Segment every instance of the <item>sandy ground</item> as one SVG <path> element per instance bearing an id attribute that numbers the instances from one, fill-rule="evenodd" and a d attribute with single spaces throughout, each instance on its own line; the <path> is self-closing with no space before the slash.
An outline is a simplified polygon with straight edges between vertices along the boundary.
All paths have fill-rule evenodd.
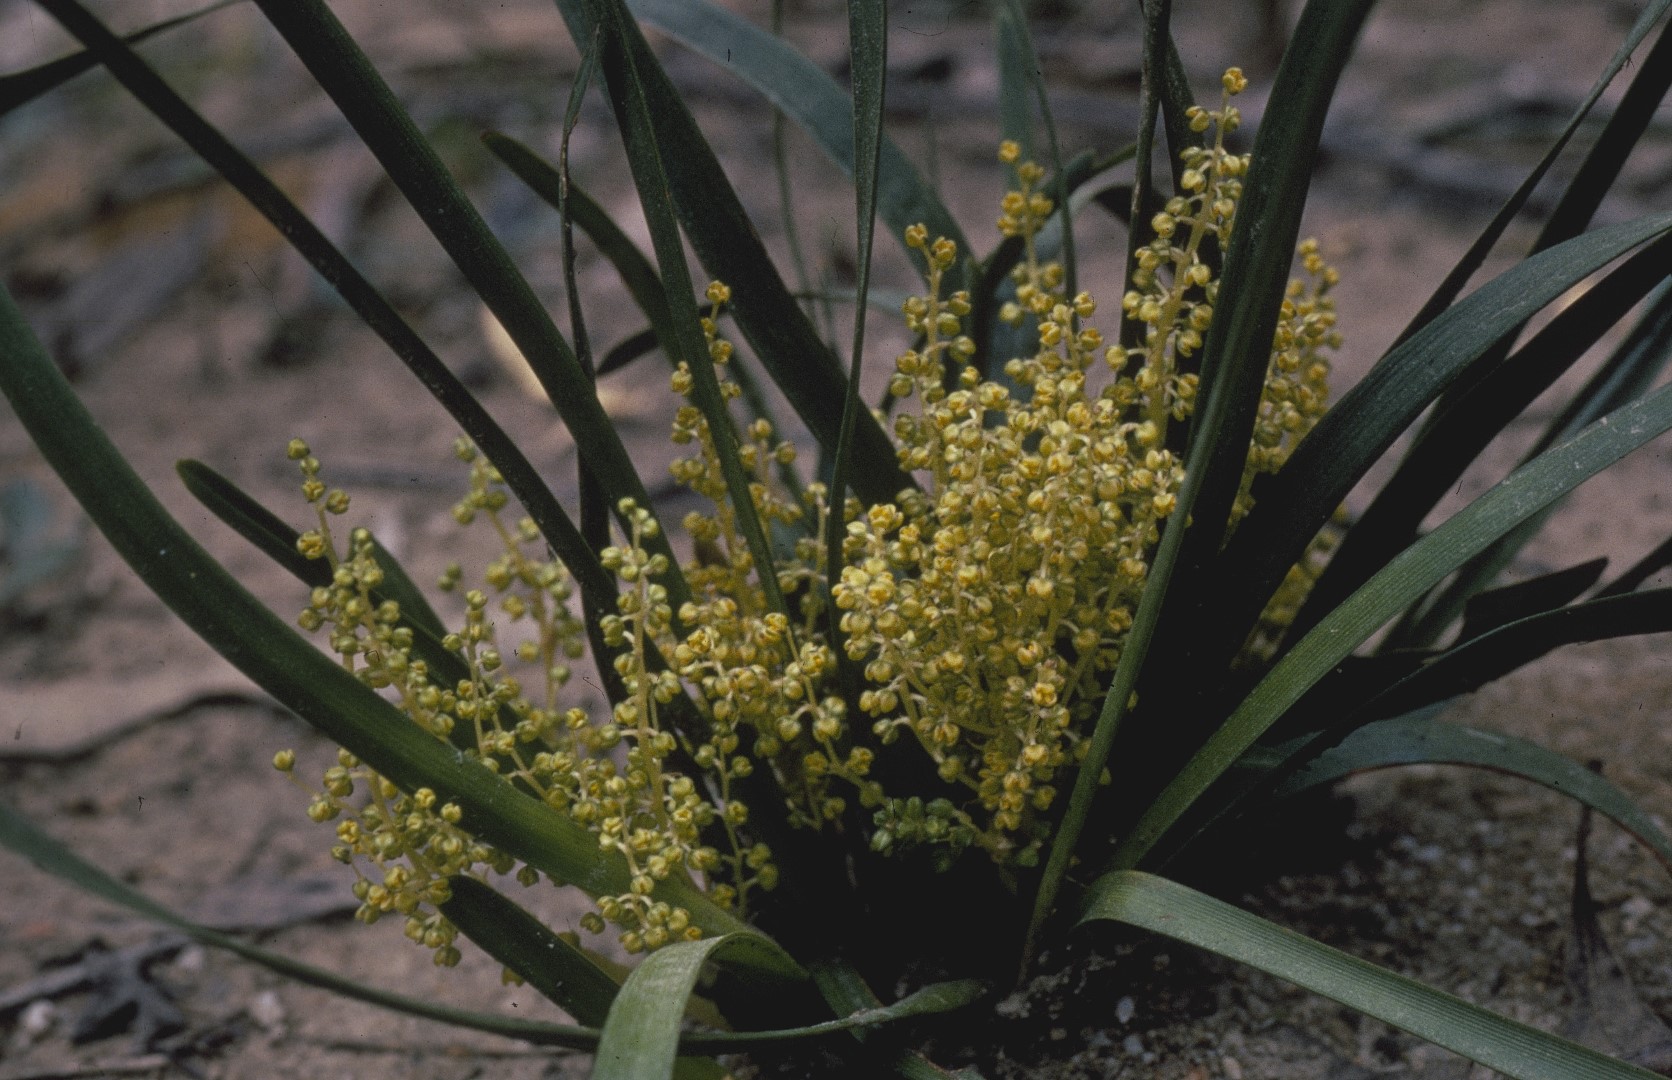
<path id="1" fill-rule="evenodd" d="M 446 513 L 464 481 L 448 454 L 454 426 L 262 223 L 107 79 L 95 73 L 0 123 L 0 269 L 94 412 L 161 498 L 248 587 L 283 613 L 300 609 L 302 589 L 198 508 L 171 472 L 176 458 L 200 457 L 296 522 L 304 518 L 283 444 L 304 436 L 376 531 L 422 579 L 471 550 Z M 558 1018 L 536 993 L 501 986 L 496 964 L 468 950 L 461 969 L 440 973 L 390 925 L 365 930 L 345 917 L 346 877 L 269 759 L 286 746 L 317 770 L 332 750 L 213 658 L 87 530 L 13 416 L 0 413 L 0 481 L 27 481 L 51 510 L 49 533 L 75 547 L 72 565 L 0 610 L 0 796 L 126 882 L 179 909 L 260 926 L 264 945 L 388 987 L 516 1016 Z M 1331 152 L 1308 209 L 1308 228 L 1340 271 L 1344 382 L 1374 361 L 1500 200 L 1582 92 L 1634 14 L 1629 5 L 1401 0 L 1373 16 L 1325 137 Z M 1429 766 L 1350 782 L 1356 813 L 1341 845 L 1295 855 L 1292 868 L 1239 899 L 1287 925 L 1515 1016 L 1631 1053 L 1655 1031 L 1648 1021 L 1601 1034 L 1563 975 L 1577 812 L 1556 795 L 1505 778 Z M 1467 1065 L 1284 984 L 1153 943 L 1081 961 L 940 1036 L 943 1060 L 975 1058 L 992 1077 L 1467 1077 Z M 389 293 L 567 495 L 573 488 L 573 446 L 544 403 L 527 396 L 493 351 L 478 304 L 252 7 L 236 7 L 147 46 L 147 55 L 213 119 L 228 126 Z M 114 1075 L 250 1077 L 557 1077 L 585 1074 L 585 1059 L 435 1027 L 335 999 L 218 953 L 161 947 L 147 971 L 177 1001 L 185 1026 L 157 1051 L 120 1024 L 84 1043 L 69 1038 L 91 1003 L 86 991 L 0 1008 L 0 1079 Z M 562 307 L 555 221 L 478 147 L 475 132 L 497 127 L 553 152 L 575 56 L 549 3 L 411 3 L 397 20 L 378 2 L 337 4 L 554 308 Z M 1592 759 L 1663 822 L 1672 817 L 1672 674 L 1663 637 L 1572 647 L 1457 704 L 1455 717 Z M 958 5 L 911 5 L 893 12 L 894 135 L 919 162 L 933 158 L 947 200 L 982 246 L 1000 187 L 990 109 L 995 80 L 986 23 Z M 152 943 L 158 931 L 0 852 L 0 998 L 97 952 Z M 1091 8 L 1038 32 L 1071 147 L 1122 142 L 1136 82 L 1135 23 L 1125 6 Z M 1672 531 L 1664 444 L 1584 487 L 1516 568 L 1523 573 L 1606 554 L 1623 567 Z M 1666 874 L 1609 825 L 1591 842 L 1592 887 L 1615 952 L 1648 1009 L 1672 1017 L 1672 918 Z M 763 105 L 666 42 L 661 46 L 774 251 L 784 251 Z M 1199 86 L 1236 61 L 1254 77 L 1253 109 L 1271 74 L 1254 15 L 1240 5 L 1177 2 L 1181 53 Z M 806 245 L 821 269 L 852 264 L 851 200 L 807 143 L 795 143 L 793 181 Z M 662 475 L 670 401 L 661 381 L 631 370 L 604 390 L 648 476 Z M 606 110 L 591 101 L 570 151 L 577 181 L 630 219 L 631 196 Z M 14 71 L 68 51 L 65 39 L 31 3 L 0 0 L 0 70 Z M 1664 118 L 1602 218 L 1666 208 L 1672 144 Z M 792 6 L 788 33 L 828 68 L 840 63 L 846 40 L 841 6 L 824 0 Z M 607 265 L 582 252 L 594 339 L 609 344 L 634 331 Z M 1499 479 L 1554 409 L 1540 405 L 1466 479 L 1445 513 Z M 1117 226 L 1091 217 L 1082 238 L 1087 280 L 1113 287 L 1123 241 Z M 189 4 L 94 4 L 125 29 L 167 16 Z M 571 925 L 585 905 L 546 889 L 528 899 L 557 926 Z M 879 241 L 881 280 L 906 282 L 898 248 Z M 896 347 L 900 332 L 877 321 L 874 357 Z M 1465 112 L 1478 122 L 1442 141 L 1436 125 Z M 1518 226 L 1504 250 L 1521 251 L 1533 233 Z"/>

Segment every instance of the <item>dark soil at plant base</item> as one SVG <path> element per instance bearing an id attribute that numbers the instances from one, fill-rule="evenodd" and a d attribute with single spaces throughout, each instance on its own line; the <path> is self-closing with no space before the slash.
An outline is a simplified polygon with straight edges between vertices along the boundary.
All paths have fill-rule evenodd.
<path id="1" fill-rule="evenodd" d="M 283 612 L 302 605 L 301 589 L 196 507 L 171 473 L 175 458 L 202 458 L 296 521 L 303 519 L 282 445 L 294 434 L 309 439 L 364 520 L 421 575 L 484 552 L 446 514 L 463 483 L 448 452 L 454 429 L 372 337 L 334 307 L 266 226 L 196 171 L 168 135 L 97 75 L 0 125 L 0 264 L 95 413 L 163 499 L 252 590 Z M 393 989 L 524 1017 L 559 1018 L 532 990 L 502 987 L 496 965 L 469 950 L 459 970 L 439 972 L 391 926 L 366 929 L 345 918 L 346 879 L 297 793 L 268 765 L 275 749 L 294 747 L 307 773 L 327 765 L 332 749 L 224 669 L 91 535 L 71 571 L 26 592 L 0 622 L 0 796 L 128 883 L 179 909 L 258 926 L 268 947 Z M 1576 101 L 1633 14 L 1620 4 L 1401 2 L 1374 15 L 1325 137 L 1332 150 L 1306 225 L 1342 273 L 1343 383 L 1374 359 L 1467 242 L 1540 144 L 1521 121 Z M 1288 926 L 1521 1019 L 1629 1054 L 1654 1030 L 1588 1004 L 1565 984 L 1577 811 L 1561 797 L 1514 780 L 1455 769 L 1421 768 L 1351 780 L 1342 793 L 1356 808 L 1346 833 L 1274 827 L 1275 871 L 1224 895 Z M 1053 948 L 1035 981 L 932 1032 L 935 1057 L 996 1077 L 1341 1078 L 1373 1075 L 1470 1076 L 1467 1064 L 1283 983 L 1166 942 L 1095 935 Z M 132 1001 L 161 986 L 177 1001 L 182 1025 L 161 1057 L 116 1021 L 84 1044 L 69 1039 L 93 999 L 85 990 L 0 1015 L 0 1078 L 113 1075 L 436 1077 L 584 1075 L 587 1059 L 420 1023 L 302 987 L 220 953 L 165 948 L 139 979 L 104 978 Z M 476 305 L 250 8 L 235 8 L 146 48 L 165 73 L 251 148 L 391 292 L 563 489 L 573 484 L 573 444 L 498 362 Z M 553 221 L 478 151 L 473 132 L 495 126 L 551 150 L 573 56 L 549 3 L 409 4 L 398 21 L 364 1 L 337 5 L 460 171 L 554 308 L 562 291 Z M 1672 815 L 1672 682 L 1663 637 L 1568 648 L 1456 705 L 1455 719 L 1543 741 L 1604 770 L 1663 822 Z M 941 184 L 977 238 L 1000 190 L 988 109 L 993 81 L 984 25 L 917 8 L 895 13 L 896 136 L 924 160 L 923 102 L 932 102 Z M 153 940 L 155 928 L 1 853 L 0 996 L 87 958 Z M 1661 443 L 1584 488 L 1526 555 L 1520 573 L 1610 554 L 1623 565 L 1672 532 Z M 1672 1016 L 1667 875 L 1610 824 L 1591 840 L 1592 888 L 1612 947 L 1648 1009 Z M 1134 21 L 1120 6 L 1038 34 L 1072 145 L 1121 141 L 1121 113 L 1084 104 L 1132 90 Z M 664 48 L 772 246 L 782 251 L 763 109 L 669 45 Z M 1204 88 L 1234 61 L 1253 75 L 1252 112 L 1270 72 L 1243 7 L 1176 3 L 1185 63 Z M 795 184 L 806 246 L 822 264 L 851 266 L 850 198 L 797 141 Z M 648 476 L 662 475 L 670 401 L 660 377 L 631 371 L 604 390 Z M 624 215 L 630 202 L 605 113 L 589 105 L 570 152 L 578 180 Z M 57 536 L 80 538 L 75 509 L 9 414 L 0 420 L 0 478 L 30 480 L 54 508 Z M 27 2 L 0 0 L 0 70 L 17 70 L 66 50 L 54 27 Z M 1660 132 L 1628 175 L 1610 219 L 1661 206 L 1672 143 Z M 594 340 L 609 344 L 633 330 L 607 268 L 582 250 Z M 796 5 L 788 30 L 822 63 L 835 67 L 846 43 L 839 5 Z M 1088 217 L 1085 280 L 1112 282 L 1122 244 L 1117 228 Z M 1545 409 L 1466 479 L 1451 510 L 1500 476 L 1550 413 Z M 517 895 L 560 927 L 573 926 L 586 903 L 545 886 Z M 1435 152 L 1422 133 L 1462 112 L 1478 122 Z M 895 247 L 879 245 L 879 275 L 907 281 Z M 898 329 L 876 322 L 872 358 L 898 346 Z"/>

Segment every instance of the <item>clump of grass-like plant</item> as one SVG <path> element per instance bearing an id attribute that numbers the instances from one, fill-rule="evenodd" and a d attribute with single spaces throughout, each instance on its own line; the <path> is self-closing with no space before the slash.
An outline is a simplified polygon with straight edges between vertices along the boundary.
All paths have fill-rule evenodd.
<path id="1" fill-rule="evenodd" d="M 8 300 L 0 308 L 0 384 L 46 456 L 135 571 L 196 631 L 342 749 L 308 792 L 307 815 L 331 826 L 366 923 L 394 917 L 445 966 L 468 938 L 580 1020 L 578 1027 L 514 1021 L 401 1000 L 193 926 L 91 868 L 7 810 L 0 839 L 90 888 L 294 975 L 428 1016 L 597 1052 L 600 1077 L 701 1072 L 698 1056 L 815 1037 L 862 1069 L 937 1074 L 906 1040 L 865 1038 L 862 1028 L 973 1006 L 1077 921 L 1112 920 L 1200 945 L 1282 976 L 1518 1077 L 1650 1075 L 1295 936 L 1165 876 L 1278 802 L 1360 769 L 1424 760 L 1491 766 L 1555 788 L 1614 818 L 1672 866 L 1672 841 L 1600 776 L 1528 743 L 1482 741 L 1432 708 L 1567 642 L 1672 629 L 1663 590 L 1639 588 L 1666 558 L 1658 551 L 1611 581 L 1568 573 L 1509 602 L 1492 588 L 1507 559 L 1569 490 L 1672 425 L 1672 395 L 1648 389 L 1666 356 L 1664 271 L 1672 213 L 1584 230 L 1666 90 L 1665 63 L 1644 62 L 1527 258 L 1461 301 L 1457 295 L 1597 96 L 1365 380 L 1329 404 L 1335 273 L 1299 232 L 1306 183 L 1335 83 L 1369 4 L 1312 2 L 1302 14 L 1250 153 L 1230 149 L 1242 72 L 1227 71 L 1209 108 L 1193 103 L 1170 45 L 1165 4 L 1146 4 L 1144 123 L 1129 148 L 1063 159 L 1017 4 L 994 5 L 1004 85 L 1000 241 L 984 259 L 883 132 L 884 5 L 851 1 L 852 97 L 775 38 L 702 0 L 558 0 L 584 61 L 567 119 L 596 77 L 614 109 L 655 249 L 647 258 L 557 166 L 499 134 L 486 145 L 613 261 L 673 372 L 675 477 L 708 507 L 666 522 L 600 404 L 572 271 L 568 341 L 322 0 L 257 0 L 514 340 L 582 449 L 581 499 L 571 515 L 509 437 L 380 295 L 271 182 L 74 0 L 38 0 L 132 93 L 268 216 L 453 415 L 467 474 L 456 520 L 497 533 L 500 552 L 486 566 L 445 568 L 441 586 L 464 591 L 464 623 L 446 627 L 300 439 L 288 446 L 314 517 L 300 533 L 199 462 L 179 470 L 197 498 L 309 586 L 300 626 L 321 635 L 333 660 L 242 590 L 168 517 L 96 428 Z M 863 315 L 844 365 L 784 284 L 697 127 L 642 37 L 635 16 L 710 56 L 720 50 L 853 179 L 860 258 L 856 306 L 867 304 L 874 218 L 903 243 L 923 281 L 902 307 L 913 345 L 895 359 L 881 408 L 862 404 Z M 1424 517 L 1488 441 L 1646 296 L 1642 320 L 1519 470 L 1436 529 Z M 624 980 L 523 911 L 500 887 L 506 877 L 583 889 L 596 904 L 582 923 L 644 957 Z M 1131 227 L 1126 274 L 1103 295 L 1077 279 L 1073 213 L 1116 204 Z M 1401 467 L 1354 524 L 1336 515 L 1348 491 L 1425 409 L 1437 405 Z M 711 962 L 723 973 L 706 991 L 732 1030 L 685 1030 L 686 1000 Z M 573 666 L 589 653 L 609 703 L 590 712 L 568 694 Z M 774 382 L 808 434 L 798 446 L 759 392 L 760 375 Z M 1539 310 L 1618 261 L 1538 334 L 1523 329 Z M 941 978 L 886 1006 L 869 989 L 927 972 Z M 1596 91 L 1617 73 L 1666 5 L 1641 18 Z M 687 244 L 713 281 L 699 294 L 686 269 Z M 652 362 L 627 342 L 601 366 Z M 1031 152 L 1034 97 L 1048 150 Z M 274 765 L 295 777 L 297 755 L 279 748 Z"/>

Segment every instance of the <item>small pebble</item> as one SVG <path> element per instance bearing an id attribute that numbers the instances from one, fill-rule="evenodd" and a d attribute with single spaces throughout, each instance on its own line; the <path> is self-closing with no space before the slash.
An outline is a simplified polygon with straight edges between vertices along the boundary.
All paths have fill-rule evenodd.
<path id="1" fill-rule="evenodd" d="M 203 971 L 207 962 L 207 952 L 202 946 L 193 944 L 183 948 L 174 961 L 173 966 L 177 971 L 187 974 L 194 974 Z"/>
<path id="2" fill-rule="evenodd" d="M 1233 1057 L 1223 1056 L 1220 1062 L 1220 1069 L 1226 1080 L 1242 1080 L 1244 1073 L 1239 1061 Z"/>
<path id="3" fill-rule="evenodd" d="M 24 1008 L 19 1017 L 17 1033 L 20 1041 L 26 1046 L 38 1041 L 49 1032 L 56 1022 L 59 1011 L 56 1005 L 51 1001 L 43 998 L 31 1002 Z"/>
<path id="4" fill-rule="evenodd" d="M 265 1031 L 272 1033 L 281 1029 L 286 1019 L 286 1011 L 276 992 L 272 990 L 266 990 L 257 994 L 251 1001 L 247 1011 L 252 1020 Z"/>
<path id="5" fill-rule="evenodd" d="M 1128 1055 L 1134 1057 L 1139 1057 L 1143 1055 L 1144 1051 L 1143 1043 L 1139 1036 L 1134 1034 L 1126 1037 L 1122 1043 L 1122 1049 Z"/>
<path id="6" fill-rule="evenodd" d="M 1135 1015 L 1135 1002 L 1131 996 L 1124 996 L 1117 1001 L 1116 1012 L 1116 1020 L 1123 1025 L 1129 1023 Z"/>

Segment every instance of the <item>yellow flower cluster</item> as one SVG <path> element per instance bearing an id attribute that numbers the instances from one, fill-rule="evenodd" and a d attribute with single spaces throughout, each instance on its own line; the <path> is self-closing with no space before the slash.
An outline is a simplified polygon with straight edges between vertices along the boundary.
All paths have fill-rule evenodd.
<path id="1" fill-rule="evenodd" d="M 1031 330 L 1032 354 L 1007 359 L 999 377 L 979 368 L 968 294 L 941 289 L 959 254 L 954 243 L 913 225 L 905 240 L 925 262 L 927 289 L 902 309 L 916 344 L 898 357 L 888 389 L 907 406 L 892 422 L 899 462 L 920 484 L 879 505 L 830 507 L 822 484 L 791 491 L 777 481 L 797 453 L 763 418 L 732 431 L 757 515 L 781 554 L 776 566 L 757 567 L 726 484 L 710 419 L 689 399 L 676 413 L 671 439 L 691 452 L 673 463 L 673 477 L 713 505 L 683 520 L 694 554 L 683 570 L 692 598 L 675 612 L 659 579 L 671 568 L 645 545 L 661 528 L 647 508 L 621 503 L 622 541 L 599 554 L 620 585 L 616 611 L 599 627 L 624 693 L 604 718 L 557 702 L 585 634 L 568 609 L 569 575 L 545 553 L 532 521 L 508 522 L 502 478 L 467 442 L 457 452 L 471 467 L 471 492 L 453 511 L 461 524 L 486 520 L 505 549 L 466 598 L 466 626 L 440 640 L 460 670 L 444 677 L 413 655 L 413 631 L 378 590 L 382 576 L 369 535 L 358 529 L 339 555 L 327 523 L 348 497 L 325 488 L 305 445 L 291 445 L 320 524 L 299 541 L 302 552 L 332 562 L 333 586 L 316 590 L 301 624 L 329 631 L 331 647 L 372 686 L 385 689 L 413 721 L 588 828 L 632 873 L 629 892 L 600 898 L 587 928 L 614 924 L 631 952 L 698 934 L 687 913 L 650 897 L 669 874 L 697 874 L 716 901 L 746 911 L 752 890 L 773 888 L 779 869 L 751 828 L 751 812 L 784 814 L 800 828 L 864 829 L 877 851 L 928 845 L 940 861 L 975 846 L 1001 864 L 1032 865 L 1049 834 L 1054 808 L 1127 637 L 1163 524 L 1176 508 L 1184 470 L 1167 429 L 1191 416 L 1198 390 L 1194 361 L 1211 324 L 1218 285 L 1211 255 L 1230 238 L 1248 160 L 1224 147 L 1240 119 L 1230 100 L 1246 83 L 1232 68 L 1219 108 L 1189 114 L 1205 145 L 1184 151 L 1183 191 L 1154 216 L 1121 305 L 1132 345 L 1104 341 L 1091 294 L 1066 295 L 1064 267 L 1042 257 L 1039 235 L 1057 208 L 1041 187 L 1045 172 L 1006 142 L 999 155 L 1017 177 L 1000 210 L 999 231 L 1024 242 L 1001 321 Z M 452 873 L 508 870 L 513 862 L 461 833 L 458 811 L 422 791 L 408 796 L 347 757 L 327 773 L 311 814 L 341 819 L 339 858 L 377 863 L 383 880 L 362 879 L 363 914 L 406 913 L 411 934 L 451 960 L 452 927 L 428 911 Z M 1310 241 L 1298 253 L 1307 279 L 1291 283 L 1283 307 L 1234 515 L 1247 513 L 1254 476 L 1276 470 L 1325 409 L 1334 324 L 1330 271 Z M 725 401 L 740 396 L 716 322 L 730 290 L 714 283 L 702 327 Z M 929 790 L 885 791 L 878 762 L 896 754 L 924 755 Z M 1277 634 L 1315 572 L 1305 563 L 1266 616 Z M 825 528 L 829 513 L 843 514 L 839 580 L 827 591 Z M 782 805 L 746 805 L 740 789 L 776 788 Z M 510 658 L 534 668 L 537 694 L 505 671 Z M 690 399 L 696 379 L 681 363 L 670 385 Z M 769 572 L 788 607 L 775 609 L 760 576 Z M 505 652 L 496 625 L 527 631 Z"/>

